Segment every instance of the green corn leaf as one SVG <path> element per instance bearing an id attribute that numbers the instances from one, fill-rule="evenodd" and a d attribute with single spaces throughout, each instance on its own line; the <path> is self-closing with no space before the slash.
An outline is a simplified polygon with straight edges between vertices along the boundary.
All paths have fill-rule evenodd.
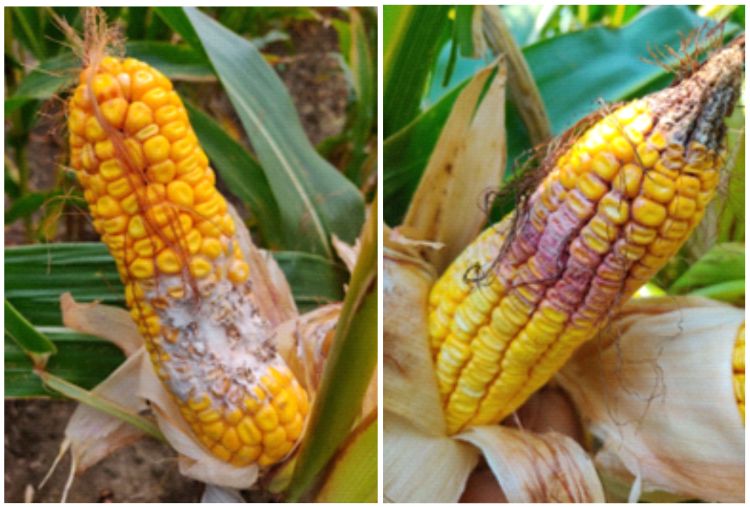
<path id="1" fill-rule="evenodd" d="M 284 233 L 297 250 L 309 251 L 333 259 L 334 255 L 329 237 L 334 234 L 351 243 L 360 229 L 364 215 L 364 203 L 358 189 L 316 152 L 305 135 L 292 101 L 279 77 L 250 42 L 228 30 L 214 20 L 194 8 L 186 8 L 185 12 L 199 36 L 204 48 L 240 118 L 266 175 L 277 202 L 283 203 L 280 210 Z"/>
<path id="2" fill-rule="evenodd" d="M 362 400 L 377 361 L 378 300 L 376 286 L 378 248 L 377 243 L 378 236 L 376 199 L 373 203 L 364 229 L 360 253 L 346 294 L 325 368 L 321 385 L 295 467 L 293 477 L 287 492 L 291 501 L 297 501 L 310 488 L 317 477 L 345 440 L 361 411 Z"/>

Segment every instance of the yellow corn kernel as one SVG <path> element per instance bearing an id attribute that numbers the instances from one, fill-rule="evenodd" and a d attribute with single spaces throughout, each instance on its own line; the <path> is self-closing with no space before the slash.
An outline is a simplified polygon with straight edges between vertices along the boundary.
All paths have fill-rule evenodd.
<path id="1" fill-rule="evenodd" d="M 178 255 L 171 249 L 167 248 L 159 253 L 156 258 L 156 263 L 159 270 L 164 273 L 169 274 L 175 274 L 180 271 L 182 264 Z"/>
<path id="2" fill-rule="evenodd" d="M 277 427 L 279 423 L 277 414 L 273 407 L 269 404 L 266 404 L 255 414 L 254 421 L 264 433 L 272 431 Z"/>
<path id="3" fill-rule="evenodd" d="M 168 159 L 150 166 L 147 170 L 147 176 L 150 181 L 166 184 L 170 183 L 173 179 L 176 173 L 176 167 L 173 161 Z"/>
<path id="4" fill-rule="evenodd" d="M 125 120 L 124 127 L 126 133 L 132 135 L 153 123 L 153 114 L 151 108 L 143 102 L 133 102 L 129 106 Z"/>
<path id="5" fill-rule="evenodd" d="M 669 203 L 675 193 L 675 182 L 661 173 L 654 171 L 650 171 L 646 173 L 643 184 L 643 195 L 648 198 L 660 203 Z"/>
<path id="6" fill-rule="evenodd" d="M 188 207 L 193 206 L 194 198 L 193 188 L 188 184 L 183 181 L 176 180 L 169 183 L 166 190 L 168 199 L 178 205 Z"/>
<path id="7" fill-rule="evenodd" d="M 651 200 L 641 197 L 637 197 L 633 203 L 632 212 L 633 210 L 633 218 L 645 226 L 654 227 L 661 225 L 666 218 L 667 214 L 667 209 L 663 206 Z"/>
<path id="8" fill-rule="evenodd" d="M 120 129 L 125 121 L 128 105 L 127 101 L 121 97 L 116 97 L 105 102 L 100 105 L 100 109 L 103 117 L 109 124 L 115 128 Z"/>
<path id="9" fill-rule="evenodd" d="M 202 257 L 193 257 L 190 261 L 189 267 L 191 274 L 197 278 L 203 278 L 207 276 L 212 270 L 212 266 L 209 261 Z"/>
<path id="10" fill-rule="evenodd" d="M 165 160 L 169 157 L 170 149 L 170 142 L 163 136 L 157 135 L 144 142 L 143 149 L 146 159 L 152 164 L 157 164 Z"/>
<path id="11" fill-rule="evenodd" d="M 137 279 L 143 279 L 152 278 L 154 273 L 154 265 L 151 259 L 142 258 L 138 258 L 130 264 L 129 269 L 129 273 Z"/>

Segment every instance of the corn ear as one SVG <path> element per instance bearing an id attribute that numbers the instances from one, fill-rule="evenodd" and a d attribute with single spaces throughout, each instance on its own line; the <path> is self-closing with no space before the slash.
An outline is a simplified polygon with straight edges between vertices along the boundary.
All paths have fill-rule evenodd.
<path id="1" fill-rule="evenodd" d="M 190 124 L 182 102 L 169 79 L 153 67 L 132 58 L 121 59 L 107 56 L 93 61 L 81 72 L 79 83 L 67 105 L 71 164 L 83 189 L 95 227 L 114 258 L 126 289 L 126 302 L 144 340 L 156 373 L 172 396 L 197 439 L 218 458 L 237 466 L 270 466 L 289 454 L 301 436 L 308 410 L 308 395 L 275 349 L 269 322 L 253 303 L 252 261 L 243 251 L 239 230 L 225 199 L 216 189 L 215 176 Z"/>
<path id="2" fill-rule="evenodd" d="M 433 287 L 429 303 L 430 340 L 449 433 L 455 433 L 468 426 L 496 423 L 514 411 L 564 364 L 576 348 L 605 325 L 613 308 L 625 301 L 674 255 L 700 220 L 717 187 L 726 155 L 724 117 L 731 113 L 738 96 L 744 58 L 744 37 L 718 52 L 688 78 L 670 88 L 615 108 L 586 130 L 560 156 L 552 155 L 543 163 L 550 171 L 531 197 L 527 213 L 518 217 L 518 226 L 505 254 L 497 258 L 511 222 L 486 231 L 460 255 Z"/>

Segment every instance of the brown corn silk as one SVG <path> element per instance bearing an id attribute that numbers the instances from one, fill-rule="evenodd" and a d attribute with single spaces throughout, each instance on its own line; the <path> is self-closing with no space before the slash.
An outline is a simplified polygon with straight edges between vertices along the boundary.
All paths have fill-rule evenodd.
<path id="1" fill-rule="evenodd" d="M 302 432 L 308 410 L 308 396 L 273 346 L 270 324 L 253 304 L 252 276 L 228 204 L 215 187 L 215 176 L 192 128 L 182 102 L 169 79 L 149 65 L 131 58 L 106 57 L 89 62 L 67 106 L 71 163 L 82 186 L 95 228 L 113 256 L 126 290 L 126 302 L 143 337 L 156 372 L 172 396 L 199 441 L 217 457 L 240 467 L 254 463 L 263 467 L 278 462 L 291 452 Z"/>
<path id="2" fill-rule="evenodd" d="M 448 429 L 451 434 L 471 425 L 495 424 L 516 410 L 531 394 L 547 382 L 580 344 L 594 336 L 606 323 L 613 309 L 624 302 L 674 255 L 696 227 L 715 192 L 726 154 L 724 117 L 731 113 L 738 96 L 744 58 L 744 37 L 715 53 L 692 75 L 669 88 L 625 104 L 605 115 L 578 137 L 560 157 L 543 161 L 550 171 L 530 197 L 527 213 L 519 217 L 512 239 L 509 235 L 512 217 L 485 231 L 453 263 L 432 288 L 429 306 L 430 339 Z"/>
<path id="3" fill-rule="evenodd" d="M 738 331 L 737 338 L 735 344 L 732 361 L 733 373 L 733 381 L 735 396 L 737 401 L 738 407 L 744 422 L 745 418 L 745 323 L 743 322 Z"/>

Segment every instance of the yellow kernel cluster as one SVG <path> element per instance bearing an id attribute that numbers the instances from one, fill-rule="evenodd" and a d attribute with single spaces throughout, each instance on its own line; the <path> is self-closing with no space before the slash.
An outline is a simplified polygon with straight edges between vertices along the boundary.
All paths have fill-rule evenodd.
<path id="1" fill-rule="evenodd" d="M 674 255 L 699 221 L 718 184 L 722 155 L 694 142 L 687 147 L 669 142 L 643 99 L 622 106 L 593 125 L 557 160 L 556 165 L 533 195 L 527 219 L 522 223 L 503 261 L 494 262 L 505 235 L 489 229 L 456 259 L 431 290 L 429 318 L 430 336 L 439 388 L 444 401 L 446 421 L 451 434 L 469 425 L 496 423 L 514 411 L 558 370 L 581 343 L 593 336 L 606 321 L 613 306 L 624 301 Z M 469 274 L 485 271 L 481 281 L 466 280 Z M 509 221 L 498 227 L 506 230 Z"/>
<path id="2" fill-rule="evenodd" d="M 268 373 L 261 378 L 261 384 L 245 397 L 241 405 L 228 412 L 221 412 L 212 405 L 210 397 L 205 394 L 179 404 L 181 412 L 201 442 L 216 456 L 223 460 L 239 466 L 257 463 L 262 467 L 267 467 L 279 461 L 289 453 L 301 436 L 309 409 L 307 394 L 297 382 L 288 367 L 269 367 Z"/>
<path id="3" fill-rule="evenodd" d="M 743 322 L 739 328 L 733 352 L 732 362 L 733 368 L 733 381 L 734 391 L 740 413 L 744 423 L 745 417 L 745 323 Z"/>
<path id="4" fill-rule="evenodd" d="M 115 260 L 126 291 L 126 301 L 144 339 L 157 373 L 168 386 L 165 364 L 171 360 L 167 345 L 177 343 L 180 334 L 160 319 L 158 313 L 178 301 L 211 290 L 220 280 L 228 280 L 237 287 L 246 283 L 251 273 L 236 238 L 235 224 L 224 198 L 216 189 L 215 176 L 191 126 L 185 108 L 169 79 L 152 67 L 135 59 L 106 57 L 95 66 L 84 69 L 67 108 L 71 164 L 83 189 L 95 227 Z M 284 457 L 299 437 L 308 409 L 308 396 L 285 366 L 272 367 L 254 393 L 248 393 L 243 408 L 214 406 L 207 394 L 185 403 L 174 397 L 200 441 L 218 457 L 240 466 L 256 462 L 266 467 Z M 154 296 L 154 290 L 169 279 L 182 281 L 168 288 L 166 298 Z"/>

